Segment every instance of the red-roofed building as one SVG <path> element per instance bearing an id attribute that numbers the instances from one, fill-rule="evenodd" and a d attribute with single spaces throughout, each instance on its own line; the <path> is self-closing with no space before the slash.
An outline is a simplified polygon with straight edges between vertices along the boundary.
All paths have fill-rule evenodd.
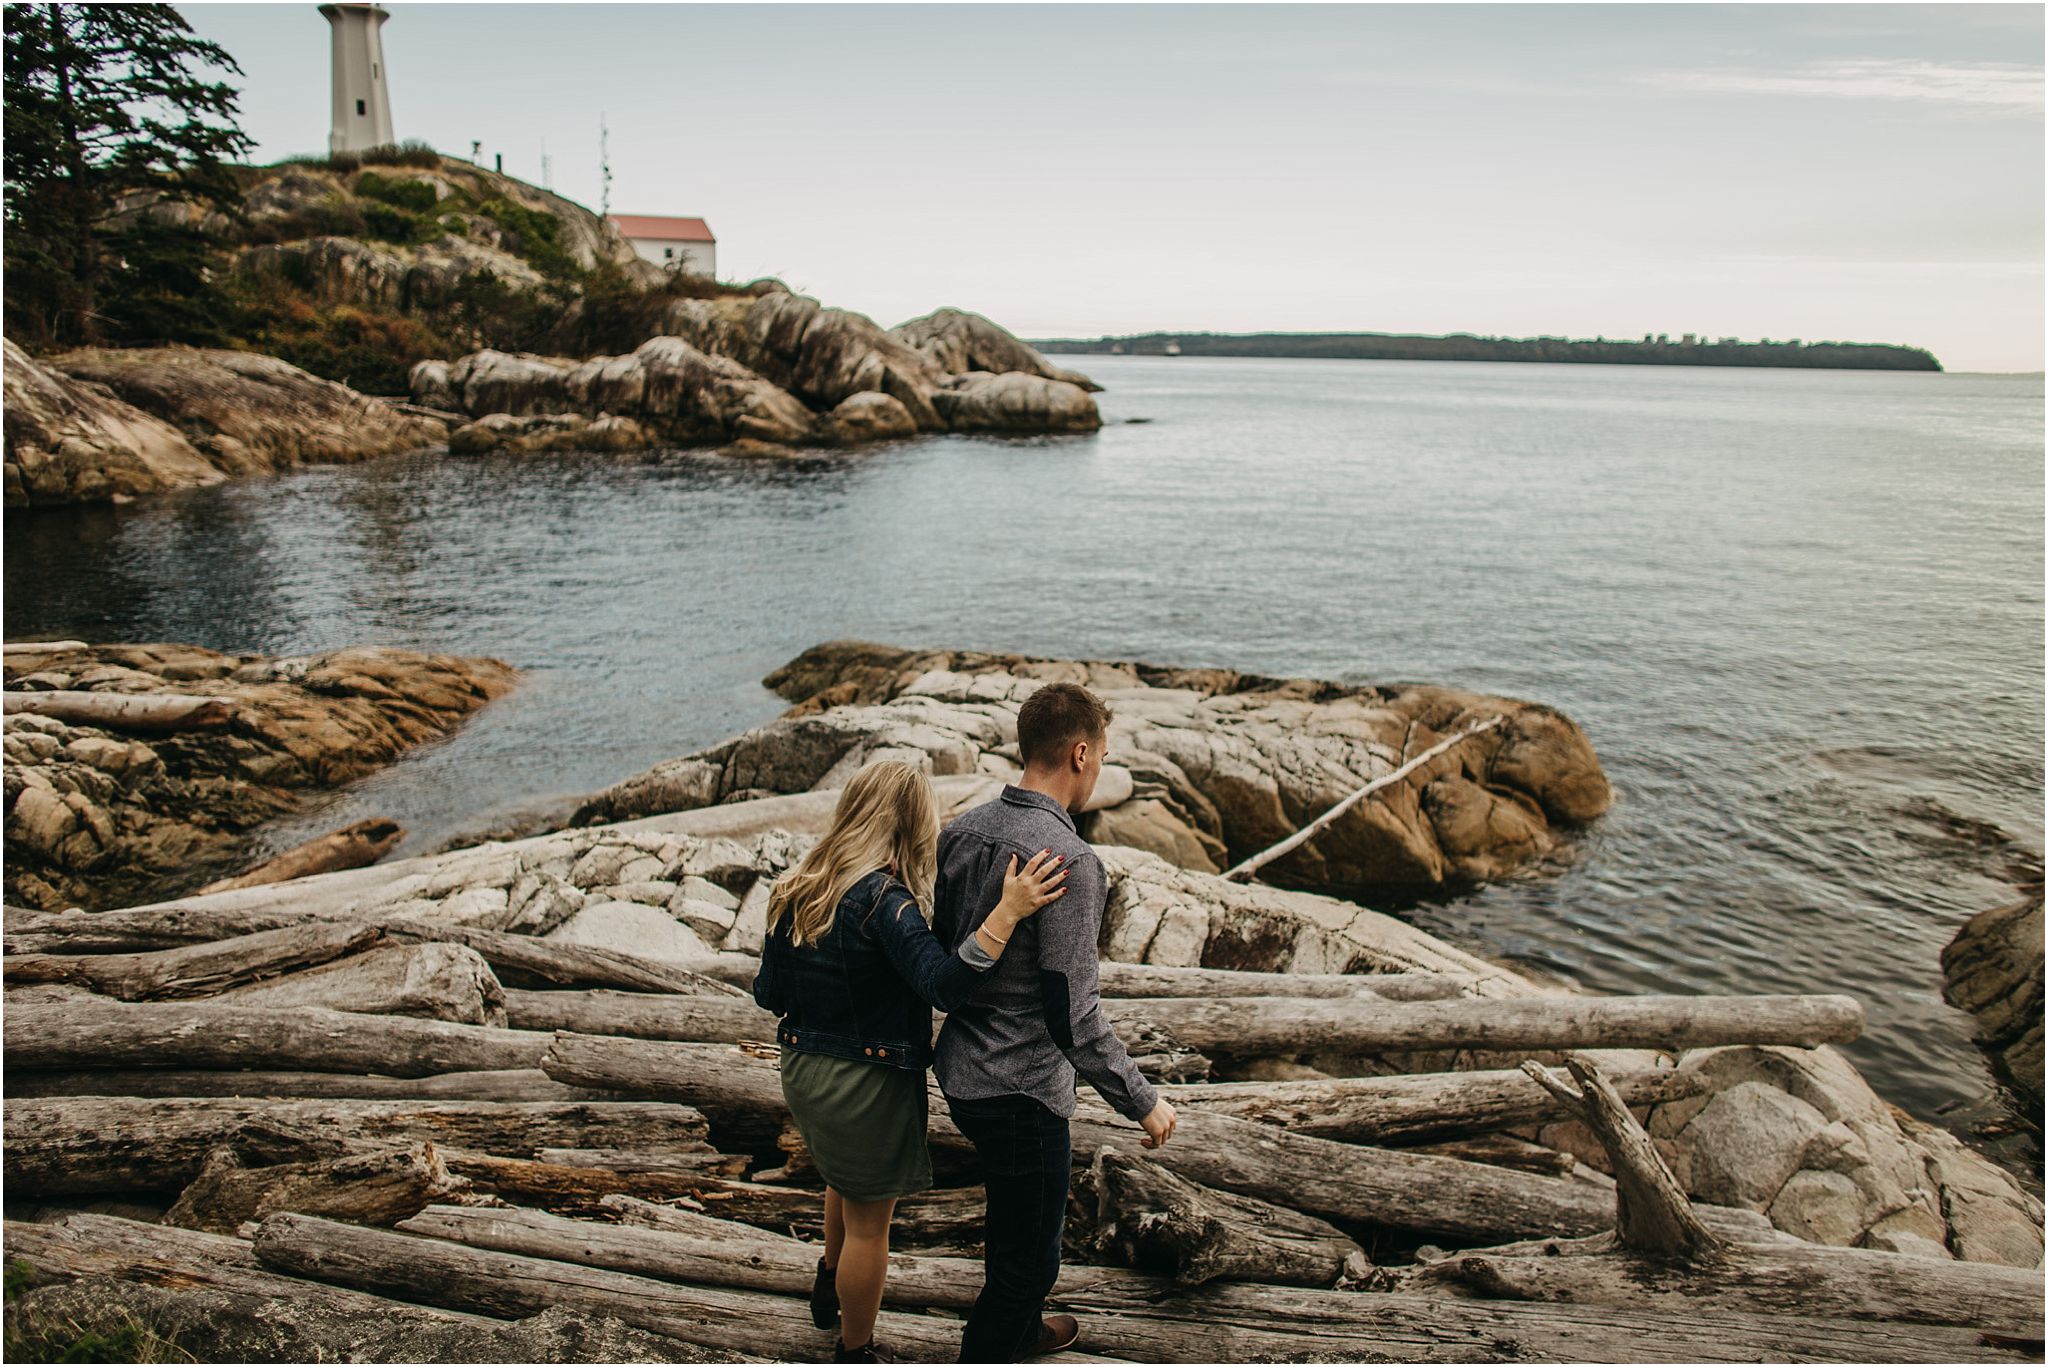
<path id="1" fill-rule="evenodd" d="M 703 276 L 716 276 L 716 239 L 703 218 L 615 214 L 609 218 L 641 257 L 663 267 Z"/>

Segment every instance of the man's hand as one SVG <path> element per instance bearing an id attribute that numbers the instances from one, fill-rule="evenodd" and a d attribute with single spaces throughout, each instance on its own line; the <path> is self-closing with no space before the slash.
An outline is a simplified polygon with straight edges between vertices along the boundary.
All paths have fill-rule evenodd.
<path id="1" fill-rule="evenodd" d="M 1161 1148 L 1171 1136 L 1177 1123 L 1177 1114 L 1173 1106 L 1162 1097 L 1140 1123 L 1146 1132 L 1146 1138 L 1141 1142 L 1141 1146 L 1148 1149 Z"/>

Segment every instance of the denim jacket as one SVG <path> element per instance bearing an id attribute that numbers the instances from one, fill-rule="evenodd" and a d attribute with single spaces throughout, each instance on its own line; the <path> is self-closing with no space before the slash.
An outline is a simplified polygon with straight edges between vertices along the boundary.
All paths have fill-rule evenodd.
<path id="1" fill-rule="evenodd" d="M 876 871 L 855 884 L 840 901 L 829 929 L 815 945 L 800 947 L 793 943 L 790 916 L 783 916 L 766 938 L 753 992 L 757 1004 L 779 1016 L 778 1040 L 793 1049 L 914 1070 L 929 1068 L 932 1060 L 932 1010 L 952 1010 L 974 994 L 995 962 L 977 945 L 953 953 L 932 933 L 908 889 L 885 872 Z"/>

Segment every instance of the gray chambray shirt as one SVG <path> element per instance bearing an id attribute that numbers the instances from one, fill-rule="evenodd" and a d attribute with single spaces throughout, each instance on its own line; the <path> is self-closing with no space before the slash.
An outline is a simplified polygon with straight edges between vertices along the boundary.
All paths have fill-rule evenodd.
<path id="1" fill-rule="evenodd" d="M 1139 1071 L 1100 1008 L 1097 947 L 1108 889 L 1104 867 L 1058 802 L 1038 792 L 1007 785 L 999 798 L 963 814 L 940 834 L 934 929 L 958 951 L 1001 899 L 1005 871 L 1012 854 L 1022 863 L 1046 848 L 1061 856 L 1070 871 L 1061 897 L 1018 926 L 995 968 L 973 999 L 949 1013 L 938 1037 L 934 1072 L 944 1093 L 967 1101 L 1019 1094 L 1032 1097 L 1063 1117 L 1076 1112 L 1077 1072 L 1122 1116 L 1139 1121 L 1155 1107 L 1158 1093 Z"/>

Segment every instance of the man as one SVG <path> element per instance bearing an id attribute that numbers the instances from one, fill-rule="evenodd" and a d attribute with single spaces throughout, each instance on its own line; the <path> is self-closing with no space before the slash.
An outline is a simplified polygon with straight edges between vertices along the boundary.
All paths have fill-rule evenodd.
<path id="1" fill-rule="evenodd" d="M 957 1126 L 975 1147 L 987 1193 L 985 1283 L 963 1333 L 962 1362 L 1014 1362 L 1066 1349 L 1076 1342 L 1079 1327 L 1072 1316 L 1043 1317 L 1044 1301 L 1058 1275 L 1072 1159 L 1070 1120 L 1076 1108 L 1078 1073 L 1120 1114 L 1143 1125 L 1147 1149 L 1164 1144 L 1175 1126 L 1175 1109 L 1143 1078 L 1100 1008 L 1097 949 L 1107 890 L 1105 871 L 1072 819 L 1091 796 L 1106 756 L 1108 707 L 1080 685 L 1055 682 L 1032 693 L 1018 715 L 1018 735 L 1024 773 L 996 799 L 961 816 L 941 834 L 934 924 L 940 935 L 973 961 L 980 949 L 966 946 L 988 908 L 996 906 L 1012 855 L 1021 863 L 1045 849 L 1061 857 L 1068 872 L 1064 895 L 1014 931 L 1011 945 L 974 999 L 949 1014 L 939 1036 L 934 1070 Z"/>

